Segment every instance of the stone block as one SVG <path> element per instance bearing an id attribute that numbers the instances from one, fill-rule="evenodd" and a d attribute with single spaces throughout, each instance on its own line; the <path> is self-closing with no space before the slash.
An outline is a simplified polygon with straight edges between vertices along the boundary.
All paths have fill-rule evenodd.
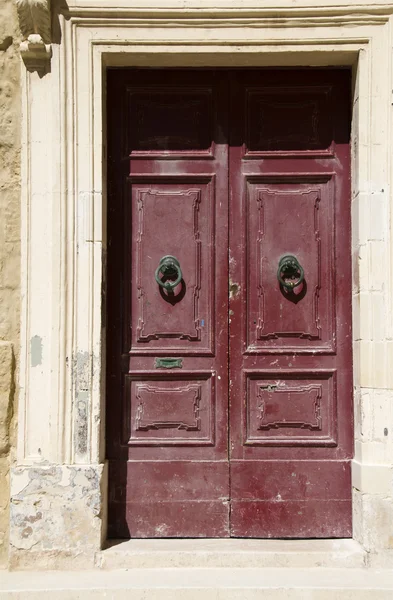
<path id="1" fill-rule="evenodd" d="M 375 390 L 373 394 L 373 409 L 372 432 L 372 439 L 376 441 L 380 441 L 392 446 L 393 432 L 393 394 L 391 390 Z M 392 448 L 392 461 L 393 459 L 393 446 Z"/>
<path id="2" fill-rule="evenodd" d="M 379 192 L 375 192 L 371 195 L 370 202 L 369 225 L 369 230 L 368 232 L 369 240 L 386 240 L 387 234 L 387 224 L 389 223 L 388 198 L 386 191 L 384 190 Z"/>
<path id="3" fill-rule="evenodd" d="M 388 496 L 366 493 L 355 490 L 353 507 L 354 513 L 354 521 L 356 524 L 356 528 L 354 532 L 357 541 L 362 544 L 363 548 L 368 552 L 375 553 L 382 553 L 393 550 L 393 499 Z"/>
<path id="4" fill-rule="evenodd" d="M 106 485 L 106 465 L 67 465 L 39 466 L 14 467 L 11 473 L 10 534 L 10 568 L 85 568 L 93 565 L 95 552 L 99 550 L 105 534 L 105 512 L 101 507 L 106 505 L 104 489 Z"/>
<path id="5" fill-rule="evenodd" d="M 387 336 L 386 323 L 385 296 L 381 293 L 377 292 L 370 294 L 371 322 L 372 320 L 371 335 L 371 339 L 378 342 L 384 341 Z M 371 270 L 373 280 L 374 276 L 374 272 Z"/>

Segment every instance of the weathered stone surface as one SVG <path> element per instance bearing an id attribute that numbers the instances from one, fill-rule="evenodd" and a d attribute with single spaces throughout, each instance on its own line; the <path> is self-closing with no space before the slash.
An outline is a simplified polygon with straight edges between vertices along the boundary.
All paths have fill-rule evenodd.
<path id="1" fill-rule="evenodd" d="M 10 568 L 50 568 L 69 567 L 79 568 L 93 564 L 95 552 L 99 550 L 104 533 L 103 526 L 104 520 L 101 507 L 106 504 L 103 495 L 106 479 L 106 470 L 104 465 L 75 466 L 57 466 L 46 466 L 17 467 L 12 470 L 10 559 Z"/>
<path id="2" fill-rule="evenodd" d="M 133 539 L 128 540 L 115 540 L 96 555 L 96 567 L 107 570 L 146 568 L 226 568 L 230 569 L 251 568 L 287 568 L 296 569 L 309 568 L 364 568 L 367 555 L 358 543 L 351 539 L 243 539 L 228 538 L 224 539 Z"/>
<path id="3" fill-rule="evenodd" d="M 203 568 L 151 568 L 98 571 L 89 570 L 76 573 L 67 572 L 37 573 L 4 573 L 0 582 L 0 600 L 9 600 L 123 600 L 277 600 L 391 600 L 393 593 L 393 570 L 326 568 L 322 567 L 310 568 L 245 568 L 237 569 L 207 567 Z"/>
<path id="4" fill-rule="evenodd" d="M 18 355 L 20 310 L 20 125 L 21 117 L 20 94 L 20 65 L 19 50 L 20 36 L 17 23 L 16 9 L 12 0 L 0 0 L 0 182 L 0 567 L 6 563 L 8 542 L 9 500 L 9 450 L 14 441 L 12 416 L 14 412 L 13 407 L 16 390 L 16 366 L 14 357 Z"/>
<path id="5" fill-rule="evenodd" d="M 14 363 L 12 347 L 11 343 L 0 342 L 0 457 L 9 451 L 9 425 L 12 412 L 12 408 L 11 404 L 13 391 L 13 379 Z"/>
<path id="6" fill-rule="evenodd" d="M 384 554 L 387 550 L 390 555 L 393 548 L 393 501 L 391 497 L 387 496 L 367 494 L 362 494 L 357 491 L 355 493 L 354 511 L 356 513 L 356 520 L 361 526 L 361 531 L 360 540 L 365 550 L 372 553 L 378 552 Z"/>

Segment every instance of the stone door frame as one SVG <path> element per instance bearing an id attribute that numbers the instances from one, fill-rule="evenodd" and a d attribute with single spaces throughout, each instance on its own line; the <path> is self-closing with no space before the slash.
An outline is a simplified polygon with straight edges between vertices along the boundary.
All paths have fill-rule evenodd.
<path id="1" fill-rule="evenodd" d="M 284 0 L 259 9 L 260 2 L 201 1 L 156 0 L 156 8 L 148 8 L 144 2 L 116 0 L 71 0 L 66 14 L 60 16 L 61 42 L 53 45 L 50 71 L 45 75 L 22 65 L 22 313 L 20 391 L 18 411 L 18 445 L 11 477 L 10 565 L 14 567 L 70 566 L 78 555 L 78 567 L 91 566 L 106 537 L 107 476 L 105 462 L 105 367 L 105 233 L 106 198 L 105 187 L 105 69 L 109 66 L 221 66 L 351 66 L 353 76 L 352 171 L 353 330 L 355 419 L 355 457 L 353 461 L 353 485 L 354 537 L 370 555 L 370 563 L 381 566 L 391 559 L 393 543 L 388 526 L 393 514 L 392 471 L 393 441 L 392 405 L 393 371 L 393 300 L 390 220 L 391 216 L 392 78 L 392 4 L 387 2 L 372 5 L 362 2 L 309 8 L 305 0 L 296 3 Z"/>

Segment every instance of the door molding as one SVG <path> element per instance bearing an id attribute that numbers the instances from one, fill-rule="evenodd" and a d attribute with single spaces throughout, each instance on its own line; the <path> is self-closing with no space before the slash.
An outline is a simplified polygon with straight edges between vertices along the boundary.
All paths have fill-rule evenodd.
<path id="1" fill-rule="evenodd" d="M 391 119 L 392 64 L 391 58 L 393 6 L 387 2 L 371 5 L 365 2 L 320 8 L 308 8 L 306 0 L 295 10 L 284 0 L 262 10 L 251 0 L 247 9 L 239 9 L 233 2 L 219 8 L 209 1 L 182 8 L 180 2 L 157 2 L 152 10 L 121 0 L 90 3 L 72 0 L 67 15 L 60 15 L 62 42 L 52 46 L 51 72 L 42 77 L 23 68 L 22 177 L 22 318 L 20 385 L 17 458 L 11 477 L 11 517 L 10 560 L 12 565 L 44 566 L 66 564 L 70 556 L 80 555 L 79 565 L 94 565 L 94 555 L 105 539 L 107 481 L 104 460 L 105 383 L 103 379 L 105 337 L 104 308 L 106 234 L 105 109 L 105 66 L 322 66 L 351 65 L 353 72 L 352 172 L 353 301 L 355 428 L 355 457 L 353 465 L 354 536 L 372 556 L 376 566 L 388 559 L 391 542 L 386 524 L 393 515 L 391 488 L 393 443 L 390 407 L 393 387 L 392 308 L 393 303 L 390 218 L 392 124 Z M 27 540 L 24 533 L 26 518 L 36 515 L 39 505 L 41 514 Z M 41 361 L 30 362 L 30 346 L 40 340 Z"/>

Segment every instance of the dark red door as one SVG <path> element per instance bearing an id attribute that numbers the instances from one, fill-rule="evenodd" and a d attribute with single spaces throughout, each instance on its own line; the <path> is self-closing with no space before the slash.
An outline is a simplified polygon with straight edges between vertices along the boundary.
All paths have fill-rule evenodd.
<path id="1" fill-rule="evenodd" d="M 108 123 L 110 186 L 109 198 L 108 297 L 108 457 L 110 461 L 110 534 L 118 536 L 149 537 L 200 536 L 221 537 L 229 534 L 228 400 L 228 260 L 228 190 L 227 89 L 214 73 L 127 71 L 108 72 L 109 105 Z"/>
<path id="2" fill-rule="evenodd" d="M 110 535 L 120 537 L 338 537 L 351 535 L 351 514 L 349 462 L 352 450 L 349 169 L 349 79 L 346 71 L 170 71 L 118 70 L 108 72 L 108 172 L 107 453 L 110 477 L 109 490 Z"/>
<path id="3" fill-rule="evenodd" d="M 230 152 L 230 274 L 232 291 L 230 299 L 230 391 L 231 535 L 240 537 L 351 537 L 351 493 L 350 460 L 352 456 L 352 375 L 350 221 L 349 77 L 346 71 L 309 70 L 235 74 L 232 97 Z M 300 283 L 303 268 L 304 280 Z"/>

